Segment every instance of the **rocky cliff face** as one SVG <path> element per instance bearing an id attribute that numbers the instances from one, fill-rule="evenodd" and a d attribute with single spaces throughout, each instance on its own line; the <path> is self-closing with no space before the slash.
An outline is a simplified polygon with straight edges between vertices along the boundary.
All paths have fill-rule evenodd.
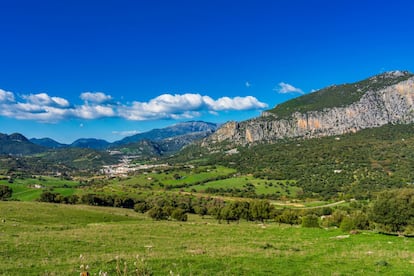
<path id="1" fill-rule="evenodd" d="M 375 89 L 370 89 L 363 93 L 359 100 L 345 106 L 340 106 L 328 108 L 316 111 L 299 112 L 295 112 L 286 117 L 281 118 L 271 112 L 264 112 L 261 117 L 242 122 L 230 122 L 225 124 L 212 135 L 205 140 L 205 144 L 213 144 L 219 142 L 228 141 L 237 144 L 245 144 L 257 142 L 272 142 L 286 138 L 309 138 L 338 135 L 358 131 L 362 129 L 377 127 L 387 124 L 401 124 L 414 123 L 414 77 L 407 72 L 394 71 L 368 79 L 370 84 L 377 84 L 381 81 L 386 80 L 388 81 L 406 76 L 405 80 L 386 86 L 377 85 Z M 355 89 L 360 89 L 357 84 Z"/>

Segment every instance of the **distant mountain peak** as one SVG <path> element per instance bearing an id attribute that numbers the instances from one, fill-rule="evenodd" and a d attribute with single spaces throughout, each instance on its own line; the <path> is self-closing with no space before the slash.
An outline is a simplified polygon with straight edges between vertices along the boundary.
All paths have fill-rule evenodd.
<path id="1" fill-rule="evenodd" d="M 26 137 L 19 133 L 14 133 L 9 135 L 10 140 L 12 140 L 18 142 L 28 142 L 28 139 Z"/>
<path id="2" fill-rule="evenodd" d="M 105 140 L 101 139 L 91 138 L 82 138 L 73 142 L 70 146 L 71 147 L 83 148 L 87 148 L 99 150 L 107 149 L 109 147 L 110 143 Z"/>
<path id="3" fill-rule="evenodd" d="M 188 121 L 186 122 L 182 122 L 163 128 L 157 129 L 153 129 L 147 132 L 140 133 L 130 136 L 124 138 L 124 139 L 114 142 L 113 145 L 117 146 L 124 145 L 137 142 L 143 140 L 160 141 L 165 139 L 197 132 L 205 132 L 212 133 L 218 128 L 218 124 L 208 122 L 200 121 Z"/>
<path id="4" fill-rule="evenodd" d="M 41 152 L 45 150 L 43 146 L 36 145 L 31 142 L 23 135 L 19 133 L 14 133 L 9 135 L 0 133 L 0 154 L 22 155 L 33 154 Z"/>
<path id="5" fill-rule="evenodd" d="M 31 138 L 30 141 L 31 142 L 37 145 L 43 146 L 49 148 L 61 148 L 66 147 L 69 145 L 62 144 L 50 138 L 44 137 L 46 138 Z"/>

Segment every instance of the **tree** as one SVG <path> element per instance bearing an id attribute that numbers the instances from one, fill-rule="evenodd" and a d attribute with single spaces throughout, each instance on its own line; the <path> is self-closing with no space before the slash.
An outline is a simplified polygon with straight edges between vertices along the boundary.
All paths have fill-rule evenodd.
<path id="1" fill-rule="evenodd" d="M 352 218 L 353 217 L 347 216 L 343 218 L 340 224 L 340 229 L 344 232 L 348 232 L 356 228 L 355 224 Z"/>
<path id="2" fill-rule="evenodd" d="M 156 206 L 154 207 L 148 211 L 148 214 L 152 219 L 157 220 L 167 220 L 169 216 L 169 215 L 164 208 L 159 206 Z"/>
<path id="3" fill-rule="evenodd" d="M 385 191 L 379 194 L 371 209 L 370 216 L 371 220 L 377 224 L 381 230 L 389 232 L 403 232 L 407 226 L 414 225 L 414 189 L 400 189 L 398 190 Z"/>
<path id="4" fill-rule="evenodd" d="M 137 212 L 144 213 L 149 210 L 149 206 L 150 207 L 144 200 L 143 202 L 139 202 L 134 205 L 134 210 Z"/>
<path id="5" fill-rule="evenodd" d="M 186 210 L 184 210 L 180 208 L 176 208 L 172 211 L 171 215 L 172 219 L 179 221 L 187 221 L 188 217 L 185 211 Z"/>
<path id="6" fill-rule="evenodd" d="M 269 218 L 271 213 L 272 207 L 268 201 L 262 200 L 255 200 L 250 203 L 250 218 L 253 220 L 257 220 L 263 222 L 264 222 L 264 220 Z"/>
<path id="7" fill-rule="evenodd" d="M 319 220 L 317 216 L 313 214 L 309 214 L 307 215 L 302 217 L 302 222 L 301 226 L 303 227 L 312 228 L 319 228 Z"/>
<path id="8" fill-rule="evenodd" d="M 12 195 L 12 190 L 9 186 L 5 185 L 0 185 L 0 200 L 4 200 L 11 197 Z"/>
<path id="9" fill-rule="evenodd" d="M 55 203 L 58 195 L 59 194 L 48 191 L 44 191 L 40 196 L 39 201 L 44 202 L 46 202 Z"/>
<path id="10" fill-rule="evenodd" d="M 290 224 L 291 226 L 295 224 L 299 224 L 300 223 L 300 219 L 297 211 L 290 209 L 285 209 L 282 213 L 282 214 L 277 217 L 276 220 L 280 223 Z"/>

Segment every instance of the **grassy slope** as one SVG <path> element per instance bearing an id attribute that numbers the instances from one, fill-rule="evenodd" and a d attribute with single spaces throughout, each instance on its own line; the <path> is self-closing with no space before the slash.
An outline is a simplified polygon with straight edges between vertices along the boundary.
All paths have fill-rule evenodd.
<path id="1" fill-rule="evenodd" d="M 10 184 L 6 179 L 0 181 L 0 185 L 7 185 L 12 188 L 13 192 L 12 199 L 15 199 L 25 201 L 32 201 L 38 199 L 40 195 L 44 190 L 35 188 L 34 185 L 40 185 L 45 188 L 54 188 L 54 192 L 60 193 L 64 195 L 70 195 L 76 193 L 76 189 L 74 187 L 79 184 L 77 181 L 66 180 L 59 178 L 43 176 L 41 177 L 21 179 L 21 178 L 14 179 L 13 183 Z"/>
<path id="2" fill-rule="evenodd" d="M 384 236 L 368 232 L 343 239 L 335 238 L 344 234 L 337 230 L 309 229 L 272 224 L 262 225 L 243 222 L 239 224 L 218 224 L 213 220 L 200 218 L 191 216 L 187 223 L 153 221 L 130 210 L 119 209 L 20 202 L 0 202 L 0 217 L 6 221 L 0 223 L 0 264 L 0 275 L 75 275 L 79 274 L 80 254 L 84 255 L 84 262 L 89 265 L 91 274 L 98 273 L 100 269 L 115 275 L 116 256 L 128 262 L 130 271 L 136 255 L 144 256 L 155 275 L 168 275 L 170 270 L 181 275 L 362 275 L 405 275 L 414 268 L 414 240 L 389 236 Z"/>

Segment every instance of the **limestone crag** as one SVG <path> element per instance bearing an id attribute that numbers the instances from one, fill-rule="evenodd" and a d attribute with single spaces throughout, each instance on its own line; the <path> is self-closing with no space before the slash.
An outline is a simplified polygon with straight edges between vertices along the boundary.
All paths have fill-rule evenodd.
<path id="1" fill-rule="evenodd" d="M 206 144 L 213 144 L 219 142 L 228 141 L 235 144 L 244 144 L 260 142 L 273 142 L 281 139 L 290 138 L 310 138 L 339 135 L 358 131 L 362 129 L 377 127 L 387 124 L 401 124 L 414 123 L 414 76 L 397 83 L 380 89 L 367 91 L 359 100 L 349 105 L 324 109 L 319 111 L 295 112 L 286 118 L 280 118 L 270 112 L 263 112 L 262 116 L 249 120 L 241 122 L 230 122 L 225 124 L 203 142 Z M 392 72 L 388 77 L 398 76 L 398 73 Z"/>

